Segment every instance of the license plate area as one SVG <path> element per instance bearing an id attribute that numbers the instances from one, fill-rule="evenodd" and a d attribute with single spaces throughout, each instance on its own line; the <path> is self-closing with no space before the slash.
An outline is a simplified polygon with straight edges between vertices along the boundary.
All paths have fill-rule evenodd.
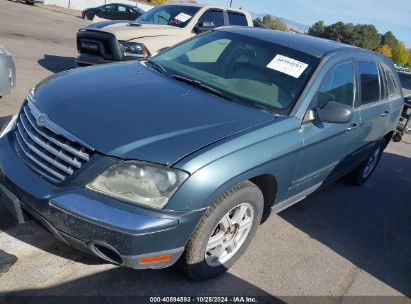
<path id="1" fill-rule="evenodd" d="M 25 222 L 20 203 L 19 199 L 4 186 L 0 183 L 0 203 L 3 203 L 9 211 L 15 218 L 18 222 L 19 223 L 23 223 Z"/>

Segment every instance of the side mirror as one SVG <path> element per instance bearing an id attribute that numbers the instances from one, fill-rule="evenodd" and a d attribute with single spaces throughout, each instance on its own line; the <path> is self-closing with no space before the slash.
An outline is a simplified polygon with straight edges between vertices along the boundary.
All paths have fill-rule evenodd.
<path id="1" fill-rule="evenodd" d="M 347 123 L 351 121 L 352 120 L 353 112 L 351 107 L 350 106 L 335 102 L 336 101 L 330 101 L 322 108 L 318 108 L 317 111 L 317 116 L 318 120 L 323 122 L 338 123 Z"/>
<path id="2" fill-rule="evenodd" d="M 214 23 L 211 21 L 202 21 L 204 22 L 199 22 L 194 29 L 196 33 L 201 33 L 214 29 L 215 27 Z"/>

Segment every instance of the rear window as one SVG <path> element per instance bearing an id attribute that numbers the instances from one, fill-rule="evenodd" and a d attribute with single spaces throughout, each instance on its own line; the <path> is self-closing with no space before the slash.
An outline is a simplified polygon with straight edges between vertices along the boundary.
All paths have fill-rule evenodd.
<path id="1" fill-rule="evenodd" d="M 390 97 L 399 95 L 399 88 L 392 70 L 387 65 L 383 64 L 383 67 L 386 78 L 386 80 L 388 95 Z"/>
<path id="2" fill-rule="evenodd" d="M 380 89 L 379 76 L 378 69 L 376 63 L 372 62 L 364 61 L 358 61 L 358 67 L 360 76 L 361 94 L 361 100 L 360 104 L 362 105 L 371 103 L 376 102 L 380 100 Z"/>
<path id="3" fill-rule="evenodd" d="M 411 94 L 411 74 L 399 73 L 398 73 L 400 80 L 402 88 L 402 89 L 404 96 L 410 96 Z"/>
<path id="4" fill-rule="evenodd" d="M 229 23 L 231 25 L 248 26 L 248 24 L 247 19 L 245 15 L 240 13 L 232 12 L 229 11 L 228 13 Z"/>

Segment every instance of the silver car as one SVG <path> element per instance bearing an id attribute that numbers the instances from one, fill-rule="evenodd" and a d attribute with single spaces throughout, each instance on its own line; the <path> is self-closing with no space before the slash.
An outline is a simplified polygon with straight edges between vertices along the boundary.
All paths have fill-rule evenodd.
<path id="1" fill-rule="evenodd" d="M 15 69 L 15 65 L 11 55 L 6 49 L 4 46 L 0 45 L 0 99 L 4 96 L 9 94 L 12 88 L 14 88 L 15 84 L 15 74 L 16 76 Z"/>

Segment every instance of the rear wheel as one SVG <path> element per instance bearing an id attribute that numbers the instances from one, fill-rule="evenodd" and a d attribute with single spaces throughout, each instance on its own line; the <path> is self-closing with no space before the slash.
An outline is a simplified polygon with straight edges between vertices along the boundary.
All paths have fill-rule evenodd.
<path id="1" fill-rule="evenodd" d="M 211 278 L 220 275 L 229 269 L 242 254 L 246 249 L 254 236 L 261 220 L 263 209 L 263 195 L 257 186 L 249 181 L 244 181 L 227 191 L 211 205 L 199 222 L 196 228 L 187 244 L 185 252 L 181 260 L 182 266 L 186 274 L 191 278 L 195 280 L 202 280 Z"/>
<path id="2" fill-rule="evenodd" d="M 361 185 L 366 182 L 371 175 L 374 171 L 377 166 L 382 155 L 384 149 L 386 145 L 385 140 L 382 140 L 376 144 L 372 152 L 366 160 L 356 169 L 346 176 L 346 180 L 356 185 Z"/>

